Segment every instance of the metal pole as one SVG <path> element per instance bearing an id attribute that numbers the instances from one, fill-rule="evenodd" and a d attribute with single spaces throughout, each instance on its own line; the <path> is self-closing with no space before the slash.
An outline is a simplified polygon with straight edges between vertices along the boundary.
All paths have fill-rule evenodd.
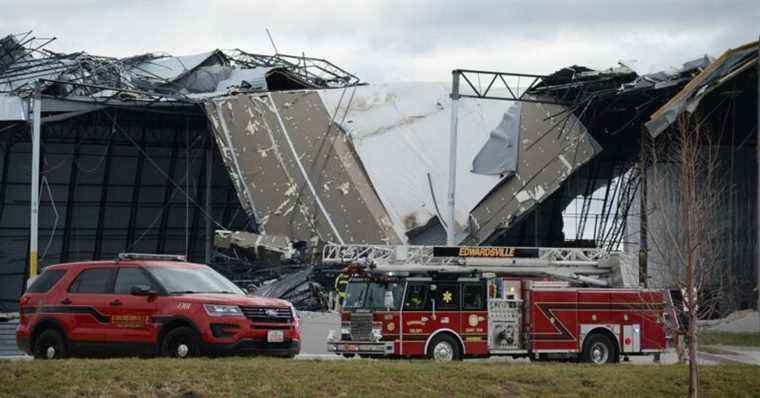
<path id="1" fill-rule="evenodd" d="M 31 189 L 30 236 L 29 271 L 30 278 L 35 277 L 38 273 L 38 223 L 39 201 L 39 174 L 40 152 L 41 121 L 42 103 L 39 87 L 36 87 L 32 100 L 32 127 L 31 131 L 32 137 L 32 168 L 30 185 Z"/>
<path id="2" fill-rule="evenodd" d="M 757 300 L 757 306 L 756 310 L 760 313 L 760 36 L 758 36 L 756 65 L 757 71 L 757 94 L 758 96 L 756 100 L 757 104 L 756 135 L 756 162 L 757 169 L 756 206 L 756 213 L 757 217 L 756 224 L 756 272 L 757 284 L 756 286 L 758 299 Z M 760 330 L 760 315 L 759 316 L 759 324 L 758 326 Z"/>
<path id="3" fill-rule="evenodd" d="M 648 199 L 647 162 L 647 152 L 649 148 L 648 133 L 643 125 L 640 136 L 640 157 L 639 162 L 640 184 L 639 190 L 640 200 L 639 206 L 640 208 L 640 233 L 639 268 L 639 286 L 647 288 L 648 272 Z"/>
<path id="4" fill-rule="evenodd" d="M 449 166 L 448 197 L 448 212 L 447 245 L 452 247 L 455 243 L 455 204 L 456 182 L 457 146 L 458 103 L 460 98 L 459 89 L 459 70 L 452 70 L 452 76 L 451 107 L 450 141 L 449 146 L 450 151 Z"/>
<path id="5" fill-rule="evenodd" d="M 206 170 L 205 181 L 206 185 L 205 194 L 205 211 L 206 215 L 205 220 L 205 264 L 210 264 L 211 260 L 211 253 L 213 245 L 212 216 L 212 205 L 211 207 L 212 194 L 211 189 L 212 185 L 211 181 L 212 177 L 213 163 L 214 158 L 213 153 L 213 144 L 209 136 L 209 145 L 206 151 Z"/>

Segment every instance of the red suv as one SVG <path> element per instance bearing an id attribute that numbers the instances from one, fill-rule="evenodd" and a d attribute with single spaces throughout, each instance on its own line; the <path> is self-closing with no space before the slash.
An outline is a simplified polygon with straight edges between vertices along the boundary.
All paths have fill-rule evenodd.
<path id="1" fill-rule="evenodd" d="M 75 354 L 92 355 L 160 355 L 181 358 L 204 354 L 243 353 L 264 353 L 292 357 L 300 352 L 299 321 L 292 305 L 284 300 L 246 296 L 244 291 L 208 266 L 188 263 L 180 256 L 136 255 L 120 255 L 119 260 L 72 263 L 49 266 L 34 281 L 20 300 L 20 324 L 17 330 L 17 344 L 21 349 L 37 358 L 60 358 Z"/>

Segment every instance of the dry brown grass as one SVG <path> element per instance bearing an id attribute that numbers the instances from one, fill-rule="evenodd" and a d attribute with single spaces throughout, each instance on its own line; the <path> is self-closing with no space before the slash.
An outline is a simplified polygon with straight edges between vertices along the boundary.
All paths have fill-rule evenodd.
<path id="1" fill-rule="evenodd" d="M 535 397 L 621 397 L 684 396 L 687 390 L 687 367 L 675 365 L 618 365 L 601 367 L 575 364 L 557 364 L 462 363 L 440 364 L 423 361 L 360 360 L 342 361 L 305 361 L 268 358 L 211 358 L 181 361 L 165 359 L 76 359 L 60 361 L 0 361 L 0 397 L 285 397 L 398 397 L 458 396 L 477 397 L 528 396 Z M 702 386 L 704 397 L 748 397 L 760 391 L 759 367 L 735 365 L 703 366 Z"/>

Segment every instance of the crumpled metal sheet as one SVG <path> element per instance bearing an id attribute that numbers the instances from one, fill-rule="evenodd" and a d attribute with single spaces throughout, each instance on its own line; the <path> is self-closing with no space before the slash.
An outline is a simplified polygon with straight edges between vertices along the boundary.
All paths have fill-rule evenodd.
<path id="1" fill-rule="evenodd" d="M 570 175 L 600 152 L 601 148 L 574 114 L 562 106 L 536 103 L 524 103 L 521 110 L 520 127 L 519 160 L 515 175 L 506 179 L 483 199 L 472 212 L 472 232 L 467 242 L 480 243 L 486 240 L 499 229 L 508 228 L 520 218 L 558 189 Z"/>
<path id="2" fill-rule="evenodd" d="M 516 102 L 505 113 L 501 122 L 490 134 L 488 140 L 473 160 L 472 165 L 472 172 L 477 174 L 510 176 L 514 174 L 517 169 L 518 155 L 518 145 L 520 126 L 522 102 Z"/>
<path id="3" fill-rule="evenodd" d="M 288 259 L 292 257 L 294 250 L 292 243 L 287 237 L 275 235 L 261 235 L 249 232 L 242 231 L 215 230 L 214 243 L 215 247 L 223 248 L 227 249 L 235 247 L 251 250 L 255 252 L 263 251 L 270 252 L 280 255 L 283 259 Z"/>
<path id="4" fill-rule="evenodd" d="M 313 268 L 308 268 L 301 271 L 286 275 L 279 279 L 268 284 L 263 285 L 251 292 L 255 296 L 278 298 L 290 301 L 298 310 L 324 310 L 321 298 L 325 289 L 318 283 L 311 280 L 313 272 Z"/>
<path id="5" fill-rule="evenodd" d="M 381 203 L 345 134 L 334 124 L 319 95 L 314 90 L 230 96 L 206 101 L 205 108 L 223 157 L 244 209 L 257 220 L 260 233 L 286 236 L 295 241 L 317 238 L 325 241 L 343 243 L 374 243 L 399 244 L 401 240 L 390 224 L 387 213 Z"/>
<path id="6" fill-rule="evenodd" d="M 26 103 L 22 98 L 4 94 L 0 94 L 0 121 L 26 121 L 27 113 L 28 113 Z"/>
<path id="7" fill-rule="evenodd" d="M 683 89 L 658 110 L 652 114 L 649 121 L 645 124 L 651 136 L 656 137 L 664 131 L 675 122 L 680 114 L 685 111 L 690 113 L 695 111 L 703 97 L 717 87 L 728 81 L 742 71 L 753 66 L 757 61 L 757 50 L 758 42 L 753 42 L 734 49 L 727 50 L 718 59 L 706 66 L 702 72 L 691 80 Z M 685 64 L 684 68 L 694 65 L 701 67 L 710 59 L 706 57 Z"/>
<path id="8" fill-rule="evenodd" d="M 438 213 L 445 212 L 449 166 L 449 137 L 451 117 L 450 87 L 444 83 L 412 82 L 397 82 L 362 86 L 345 90 L 318 90 L 329 111 L 337 110 L 336 120 L 348 135 L 369 177 L 388 213 L 398 234 L 407 236 L 409 244 L 445 243 L 445 234 L 420 234 L 438 224 Z M 471 210 L 500 182 L 502 176 L 471 173 L 472 160 L 487 141 L 490 133 L 502 120 L 509 106 L 502 101 L 468 99 L 460 102 L 458 124 L 459 128 L 455 226 L 457 242 L 468 235 L 464 230 L 469 223 Z"/>
<path id="9" fill-rule="evenodd" d="M 176 90 L 186 92 L 200 92 L 213 91 L 214 85 L 204 84 L 212 75 L 217 74 L 226 69 L 230 69 L 225 55 L 219 49 L 198 54 L 183 56 L 167 56 L 149 59 L 129 69 L 128 74 L 136 85 L 142 89 L 151 90 L 155 89 L 162 90 Z"/>

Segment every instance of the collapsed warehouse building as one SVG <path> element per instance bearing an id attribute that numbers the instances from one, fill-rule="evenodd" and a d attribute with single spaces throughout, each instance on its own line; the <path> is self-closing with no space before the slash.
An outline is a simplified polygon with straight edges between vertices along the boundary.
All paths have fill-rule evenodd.
<path id="1" fill-rule="evenodd" d="M 319 288 L 330 287 L 336 269 L 319 268 L 319 245 L 325 242 L 348 244 L 444 244 L 447 222 L 441 215 L 446 197 L 451 86 L 433 83 L 362 84 L 357 77 L 322 59 L 218 50 L 185 58 L 154 54 L 118 59 L 80 53 L 58 54 L 45 50 L 46 41 L 27 35 L 7 37 L 0 42 L 0 131 L 3 135 L 0 225 L 3 230 L 3 303 L 11 308 L 21 291 L 29 262 L 30 98 L 38 95 L 42 103 L 39 247 L 41 266 L 63 261 L 112 258 L 120 251 L 186 253 L 191 260 L 210 264 L 245 287 L 290 274 L 257 292 L 293 299 L 306 309 L 320 306 Z M 642 75 L 623 65 L 602 72 L 574 65 L 550 75 L 504 83 L 501 93 L 518 101 L 466 100 L 460 106 L 455 227 L 457 243 L 474 245 L 620 247 L 642 259 L 645 282 L 668 284 L 648 271 L 647 241 L 655 238 L 647 227 L 646 179 L 648 167 L 642 160 L 642 137 L 667 133 L 675 115 L 683 111 L 704 114 L 711 125 L 732 127 L 729 155 L 738 191 L 730 202 L 731 229 L 725 240 L 734 242 L 728 266 L 734 282 L 728 309 L 749 307 L 753 290 L 755 226 L 741 221 L 756 212 L 755 202 L 746 200 L 756 188 L 752 172 L 757 91 L 752 89 L 755 45 L 748 45 L 739 60 L 699 58 L 676 70 Z M 471 76 L 462 90 L 478 95 L 496 88 Z M 696 81 L 713 86 L 698 93 L 700 101 L 685 102 Z"/>
<path id="2" fill-rule="evenodd" d="M 161 54 L 149 54 L 121 59 L 95 56 L 83 52 L 62 54 L 45 49 L 52 40 L 28 34 L 7 36 L 0 41 L 0 132 L 2 141 L 0 183 L 0 262 L 3 266 L 0 278 L 0 312 L 14 311 L 29 272 L 30 224 L 30 200 L 32 99 L 39 93 L 41 105 L 39 228 L 39 267 L 61 262 L 113 258 L 120 252 L 179 253 L 194 261 L 219 264 L 229 276 L 238 271 L 213 250 L 213 229 L 247 230 L 253 223 L 242 209 L 211 135 L 201 104 L 203 97 L 238 92 L 355 85 L 359 79 L 325 60 L 279 54 L 272 56 L 253 54 L 239 50 L 227 51 L 217 50 L 193 56 L 177 57 Z"/>

